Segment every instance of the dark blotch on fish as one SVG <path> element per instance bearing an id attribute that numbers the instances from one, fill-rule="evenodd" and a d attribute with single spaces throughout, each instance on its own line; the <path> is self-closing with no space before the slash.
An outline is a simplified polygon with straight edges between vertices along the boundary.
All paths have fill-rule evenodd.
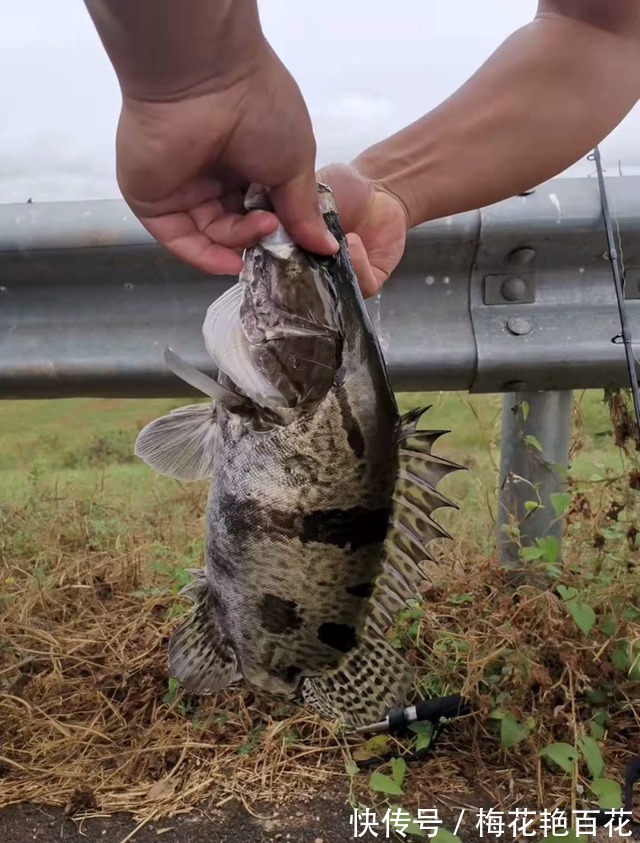
<path id="1" fill-rule="evenodd" d="M 239 501 L 227 493 L 221 491 L 219 509 L 227 515 L 228 521 L 238 546 L 250 541 L 257 531 L 263 530 L 274 536 L 281 535 L 285 537 L 298 536 L 303 543 L 314 541 L 354 550 L 366 546 L 384 542 L 389 524 L 390 508 L 370 510 L 363 507 L 344 509 L 315 510 L 305 515 L 299 513 L 262 506 L 254 502 Z M 231 576 L 235 574 L 233 563 L 229 560 L 221 560 L 221 549 L 214 548 L 213 556 L 217 565 L 225 568 L 227 575 Z"/>
<path id="2" fill-rule="evenodd" d="M 318 629 L 318 637 L 321 642 L 341 652 L 347 653 L 356 647 L 357 643 L 356 629 L 350 625 L 331 622 L 328 622 L 321 625 Z"/>
<path id="3" fill-rule="evenodd" d="M 289 665 L 277 670 L 276 672 L 283 681 L 289 684 L 297 684 L 302 676 L 302 671 L 300 667 L 296 665 Z"/>
<path id="4" fill-rule="evenodd" d="M 267 631 L 276 634 L 284 634 L 292 632 L 300 628 L 302 624 L 302 620 L 297 603 L 292 600 L 286 600 L 275 594 L 265 593 L 259 605 L 262 625 Z"/>
<path id="5" fill-rule="evenodd" d="M 316 541 L 341 547 L 350 546 L 352 550 L 372 544 L 384 542 L 386 536 L 390 514 L 390 508 L 368 510 L 361 507 L 347 509 L 317 510 L 304 516 L 302 528 L 302 541 Z"/>
<path id="6" fill-rule="evenodd" d="M 373 583 L 364 582 L 354 586 L 347 587 L 346 590 L 350 595 L 363 599 L 369 598 L 372 595 L 374 587 Z"/>

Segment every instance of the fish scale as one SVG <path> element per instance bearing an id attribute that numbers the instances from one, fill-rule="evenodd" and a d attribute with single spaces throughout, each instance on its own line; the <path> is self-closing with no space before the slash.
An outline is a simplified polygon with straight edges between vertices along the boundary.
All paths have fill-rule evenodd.
<path id="1" fill-rule="evenodd" d="M 197 371 L 170 350 L 164 355 L 171 370 L 212 398 L 212 403 L 181 408 L 149 424 L 139 434 L 135 452 L 158 472 L 183 480 L 209 480 L 204 567 L 184 593 L 195 603 L 192 611 L 170 638 L 169 671 L 192 693 L 210 693 L 240 679 L 260 691 L 302 701 L 320 713 L 355 724 L 379 719 L 410 690 L 410 669 L 384 635 L 395 614 L 415 595 L 428 542 L 449 535 L 430 517 L 434 509 L 451 503 L 436 490 L 439 482 L 457 466 L 430 453 L 442 431 L 417 431 L 421 410 L 400 417 L 380 347 L 366 311 L 330 190 L 319 184 L 319 201 L 327 224 L 341 246 L 338 255 L 325 258 L 308 254 L 294 244 L 282 228 L 245 253 L 245 266 L 238 283 L 210 306 L 203 328 L 205 343 L 219 370 L 215 380 Z M 270 207 L 265 192 L 255 189 L 247 199 L 247 207 Z"/>

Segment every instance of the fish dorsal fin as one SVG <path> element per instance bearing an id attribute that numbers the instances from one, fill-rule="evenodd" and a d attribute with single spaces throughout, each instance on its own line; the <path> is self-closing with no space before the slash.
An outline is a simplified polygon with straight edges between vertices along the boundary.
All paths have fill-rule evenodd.
<path id="1" fill-rule="evenodd" d="M 402 419 L 399 437 L 399 468 L 395 484 L 391 524 L 385 543 L 385 555 L 382 574 L 371 598 L 377 597 L 383 604 L 390 603 L 397 609 L 399 599 L 403 598 L 405 602 L 416 597 L 417 585 L 427 577 L 420 564 L 425 561 L 434 561 L 427 547 L 435 539 L 452 537 L 432 518 L 434 510 L 443 507 L 456 507 L 451 501 L 439 492 L 437 487 L 443 478 L 464 467 L 432 454 L 432 447 L 435 441 L 447 431 L 417 431 L 417 423 L 429 407 L 407 413 Z"/>
<path id="2" fill-rule="evenodd" d="M 228 407 L 236 407 L 246 403 L 246 399 L 242 396 L 223 386 L 215 380 L 197 369 L 178 356 L 171 348 L 167 347 L 164 352 L 164 360 L 169 369 L 178 377 L 204 394 L 224 404 Z"/>
<path id="3" fill-rule="evenodd" d="M 425 501 L 431 511 L 443 506 L 458 509 L 458 505 L 437 489 L 423 482 L 424 480 L 419 471 L 411 471 L 412 466 L 407 461 L 401 460 L 402 466 L 399 471 L 397 488 L 402 490 L 404 497 L 415 505 L 420 507 L 425 505 Z"/>
<path id="4" fill-rule="evenodd" d="M 341 720 L 351 727 L 367 725 L 380 720 L 396 705 L 404 703 L 411 686 L 411 671 L 401 654 L 392 647 L 385 635 L 397 612 L 408 607 L 408 602 L 418 596 L 418 585 L 427 577 L 420 564 L 433 559 L 427 548 L 435 538 L 451 537 L 432 517 L 433 510 L 454 504 L 436 489 L 442 477 L 462 467 L 431 454 L 432 445 L 445 431 L 417 431 L 417 424 L 428 407 L 405 414 L 402 419 L 398 438 L 399 452 L 399 466 L 394 492 L 391 522 L 385 541 L 382 569 L 374 584 L 359 645 L 345 656 L 338 668 L 305 680 L 302 690 L 303 698 L 308 705 L 322 715 Z"/>
<path id="5" fill-rule="evenodd" d="M 170 674 L 189 692 L 204 695 L 214 693 L 241 679 L 236 656 L 232 646 L 219 625 L 213 600 L 203 572 L 195 572 L 197 578 L 182 591 L 194 602 L 194 608 L 186 619 L 170 637 L 168 658 Z"/>
<path id="6" fill-rule="evenodd" d="M 135 454 L 160 474 L 182 481 L 195 481 L 210 478 L 212 473 L 215 445 L 216 419 L 216 409 L 212 402 L 178 408 L 146 425 L 138 435 L 135 445 Z"/>
<path id="7" fill-rule="evenodd" d="M 428 404 L 426 407 L 418 407 L 405 413 L 401 418 L 401 424 L 399 438 L 401 439 L 416 432 L 418 422 L 427 411 L 433 406 Z"/>
<path id="8" fill-rule="evenodd" d="M 417 437 L 408 440 L 399 451 L 400 464 L 402 469 L 411 473 L 416 476 L 416 482 L 422 481 L 422 485 L 425 485 L 435 490 L 443 478 L 456 471 L 461 470 L 461 466 L 446 459 L 435 456 L 429 452 L 420 450 L 420 441 L 416 440 L 414 448 L 413 441 Z"/>

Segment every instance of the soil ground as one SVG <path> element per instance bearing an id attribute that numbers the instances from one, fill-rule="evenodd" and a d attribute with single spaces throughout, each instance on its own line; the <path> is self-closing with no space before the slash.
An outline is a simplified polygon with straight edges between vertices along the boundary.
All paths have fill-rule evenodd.
<path id="1" fill-rule="evenodd" d="M 254 816 L 236 801 L 217 809 L 201 805 L 191 812 L 141 824 L 126 813 L 71 820 L 62 809 L 30 804 L 13 805 L 0 811 L 0 840 L 4 843 L 98 843 L 157 843 L 213 843 L 343 843 L 355 839 L 351 812 L 345 793 L 330 789 L 306 802 L 293 801 L 284 808 L 256 807 Z M 458 833 L 463 843 L 476 843 L 482 839 L 475 828 L 476 809 L 468 808 Z M 438 814 L 448 828 L 453 829 L 461 809 L 439 807 Z M 400 837 L 388 837 L 381 822 L 376 839 L 370 832 L 364 835 L 365 840 L 404 839 Z M 487 802 L 481 798 L 472 800 L 478 806 Z M 406 836 L 407 841 L 417 839 Z"/>
<path id="2" fill-rule="evenodd" d="M 200 843 L 204 841 L 211 843 L 301 843 L 337 843 L 354 839 L 350 820 L 351 812 L 343 795 L 334 792 L 321 795 L 307 803 L 289 805 L 286 811 L 268 810 L 258 811 L 259 817 L 253 816 L 238 803 L 228 803 L 224 808 L 208 810 L 205 805 L 193 812 L 149 823 L 135 831 L 139 824 L 126 813 L 77 821 L 66 817 L 63 810 L 25 804 L 10 807 L 0 812 L 0 839 L 5 843 L 52 843 L 58 840 L 67 843 L 124 843 L 133 831 L 135 843 Z"/>
<path id="3" fill-rule="evenodd" d="M 70 819 L 62 809 L 25 803 L 0 810 L 0 842 L 8 843 L 130 843 L 234 843 L 345 843 L 356 838 L 345 793 L 330 789 L 306 802 L 293 801 L 284 809 L 264 806 L 255 809 L 255 817 L 238 802 L 229 802 L 222 808 L 209 808 L 204 804 L 190 812 L 141 824 L 126 813 L 77 819 Z M 478 809 L 491 807 L 490 800 L 476 794 L 461 799 L 460 804 L 466 806 L 458 829 L 458 838 L 446 836 L 441 843 L 459 839 L 463 843 L 479 843 L 488 839 L 498 841 L 532 840 L 536 843 L 566 839 L 561 837 L 522 837 L 507 830 L 501 835 L 482 833 L 477 828 Z M 640 824 L 636 823 L 628 837 L 601 827 L 595 836 L 580 837 L 587 843 L 601 843 L 605 841 L 637 843 L 640 839 Z M 461 813 L 461 807 L 440 806 L 437 811 L 444 827 L 454 829 Z M 358 838 L 368 840 L 417 840 L 413 837 L 388 836 L 381 824 L 375 837 L 369 832 Z"/>
<path id="4" fill-rule="evenodd" d="M 67 843 L 122 843 L 129 840 L 139 843 L 226 843 L 310 843 L 321 840 L 325 843 L 341 843 L 352 838 L 352 831 L 349 825 L 349 809 L 343 800 L 333 797 L 328 799 L 318 798 L 312 803 L 278 816 L 269 815 L 266 820 L 253 817 L 239 804 L 229 805 L 220 810 L 207 811 L 205 807 L 187 814 L 148 823 L 136 831 L 139 824 L 127 814 L 93 818 L 80 821 L 70 819 L 59 809 L 30 805 L 11 806 L 0 812 L 0 839 L 5 843 L 53 843 L 58 840 Z"/>

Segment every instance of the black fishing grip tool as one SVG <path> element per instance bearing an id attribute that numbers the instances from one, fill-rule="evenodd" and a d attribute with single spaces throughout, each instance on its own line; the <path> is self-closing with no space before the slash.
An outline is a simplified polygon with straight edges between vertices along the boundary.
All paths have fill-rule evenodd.
<path id="1" fill-rule="evenodd" d="M 442 718 L 452 718 L 470 713 L 470 708 L 460 695 L 452 695 L 446 697 L 424 700 L 406 708 L 400 707 L 393 709 L 385 719 L 377 723 L 357 728 L 352 733 L 363 735 L 385 732 L 394 735 L 405 734 L 410 723 L 428 721 L 435 724 Z"/>
<path id="2" fill-rule="evenodd" d="M 627 763 L 625 770 L 624 795 L 624 811 L 632 818 L 633 808 L 633 790 L 634 784 L 640 782 L 640 754 Z M 636 838 L 640 839 L 640 823 L 635 822 L 631 819 L 631 827 Z"/>
<path id="3" fill-rule="evenodd" d="M 433 729 L 428 745 L 419 751 L 402 755 L 403 759 L 408 763 L 421 761 L 433 751 L 443 725 L 440 721 L 469 714 L 471 710 L 465 700 L 459 694 L 421 701 L 412 706 L 392 709 L 388 716 L 380 722 L 355 729 L 350 733 L 364 735 L 386 732 L 394 736 L 407 735 L 411 724 L 419 722 L 431 722 Z M 388 753 L 382 756 L 378 756 L 355 762 L 360 769 L 385 763 L 394 757 L 394 753 Z"/>
<path id="4" fill-rule="evenodd" d="M 640 822 L 633 821 L 633 790 L 634 784 L 640 781 L 640 754 L 628 762 L 625 769 L 623 808 L 622 807 L 623 817 L 627 817 L 624 830 L 630 832 L 623 835 L 629 840 L 640 840 Z M 595 818 L 595 825 L 598 827 L 604 827 L 609 823 L 617 820 L 621 815 L 617 812 L 614 813 L 609 810 L 600 810 L 592 812 Z"/>

